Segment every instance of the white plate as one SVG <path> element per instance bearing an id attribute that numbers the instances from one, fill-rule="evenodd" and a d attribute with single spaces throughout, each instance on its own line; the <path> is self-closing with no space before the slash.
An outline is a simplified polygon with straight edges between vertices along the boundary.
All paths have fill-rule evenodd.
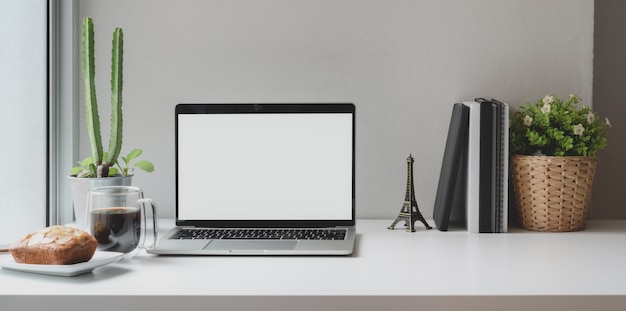
<path id="1" fill-rule="evenodd" d="M 49 265 L 16 263 L 12 257 L 13 256 L 4 256 L 0 257 L 0 266 L 5 269 L 34 273 L 45 274 L 59 276 L 74 276 L 90 272 L 96 268 L 106 265 L 121 259 L 124 255 L 123 253 L 102 251 L 96 251 L 94 255 L 90 261 L 86 262 L 69 265 Z"/>
<path id="2" fill-rule="evenodd" d="M 8 243 L 0 243 L 0 249 L 4 250 L 8 250 L 9 248 L 12 244 Z M 7 251 L 5 252 L 0 252 L 0 255 L 10 254 L 11 253 Z"/>

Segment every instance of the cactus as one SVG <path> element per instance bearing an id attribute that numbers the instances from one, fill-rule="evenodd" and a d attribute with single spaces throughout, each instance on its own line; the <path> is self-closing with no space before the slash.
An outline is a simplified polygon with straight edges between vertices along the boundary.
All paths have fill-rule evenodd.
<path id="1" fill-rule="evenodd" d="M 102 153 L 103 153 L 97 102 L 95 84 L 95 64 L 94 41 L 94 37 L 93 20 L 88 17 L 83 20 L 82 37 L 82 61 L 84 82 L 85 94 L 85 108 L 86 124 L 91 145 L 92 157 L 96 165 L 100 165 L 102 161 Z"/>
<path id="2" fill-rule="evenodd" d="M 121 151 L 122 139 L 122 126 L 123 122 L 122 107 L 122 85 L 123 79 L 122 75 L 123 63 L 123 33 L 121 28 L 116 28 L 113 34 L 112 51 L 111 80 L 111 108 L 112 112 L 111 119 L 111 127 L 108 156 L 105 163 L 115 163 Z"/>
<path id="3" fill-rule="evenodd" d="M 103 177 L 114 176 L 120 173 L 124 176 L 132 175 L 135 166 L 150 173 L 155 169 L 151 162 L 144 160 L 136 162 L 134 166 L 130 166 L 130 161 L 141 154 L 141 149 L 135 149 L 126 157 L 122 157 L 125 166 L 121 167 L 117 160 L 121 151 L 123 127 L 122 102 L 123 66 L 123 32 L 121 28 L 116 28 L 113 33 L 111 68 L 111 128 L 108 153 L 103 151 L 95 84 L 94 30 L 92 18 L 86 16 L 83 21 L 82 34 L 82 60 L 85 94 L 85 108 L 86 124 L 91 147 L 92 156 L 80 162 L 78 167 L 74 167 L 70 174 L 79 177 Z M 120 170 L 114 167 L 116 164 Z"/>

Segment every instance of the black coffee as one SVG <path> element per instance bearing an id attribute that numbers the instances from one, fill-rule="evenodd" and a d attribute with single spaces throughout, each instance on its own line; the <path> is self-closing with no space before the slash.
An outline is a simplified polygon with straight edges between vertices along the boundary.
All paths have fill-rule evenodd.
<path id="1" fill-rule="evenodd" d="M 91 211 L 91 226 L 90 230 L 99 243 L 98 249 L 108 251 L 112 251 L 126 253 L 131 251 L 136 248 L 139 242 L 140 234 L 141 230 L 140 213 L 138 208 L 126 207 L 112 207 L 108 208 L 102 208 Z"/>

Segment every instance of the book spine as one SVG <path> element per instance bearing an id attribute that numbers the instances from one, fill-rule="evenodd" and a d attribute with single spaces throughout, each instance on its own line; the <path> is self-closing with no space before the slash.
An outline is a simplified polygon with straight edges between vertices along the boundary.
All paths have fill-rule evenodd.
<path id="1" fill-rule="evenodd" d="M 465 175 L 462 171 L 466 166 L 461 164 L 466 152 L 467 145 L 468 107 L 462 104 L 457 103 L 453 107 L 444 153 L 433 213 L 433 217 L 437 226 L 440 231 L 446 231 L 450 222 L 454 216 L 459 217 L 464 217 L 464 212 L 465 206 L 459 206 L 465 204 L 464 192 L 465 182 Z"/>
<path id="2" fill-rule="evenodd" d="M 502 208 L 504 205 L 503 201 L 505 192 L 503 188 L 504 184 L 503 180 L 504 174 L 504 144 L 504 121 L 503 117 L 504 111 L 504 106 L 499 102 L 491 100 L 495 103 L 496 111 L 496 120 L 495 122 L 496 126 L 495 135 L 496 133 L 495 148 L 495 198 L 496 202 L 495 209 L 495 228 L 494 232 L 498 233 L 502 232 L 503 222 L 503 212 Z"/>
<path id="3" fill-rule="evenodd" d="M 479 233 L 479 211 L 480 167 L 480 125 L 481 117 L 480 104 L 472 101 L 463 103 L 469 107 L 469 115 L 466 170 L 467 168 L 466 185 L 466 214 L 467 228 L 470 233 Z"/>
<path id="4" fill-rule="evenodd" d="M 493 232 L 493 220 L 495 208 L 495 189 L 494 159 L 494 154 L 495 150 L 494 145 L 494 110 L 491 102 L 480 102 L 480 142 L 479 146 L 480 150 L 479 171 L 479 233 L 489 233 Z"/>
<path id="5" fill-rule="evenodd" d="M 464 102 L 470 108 L 469 129 L 467 154 L 467 228 L 470 233 L 499 233 L 508 231 L 508 168 L 509 134 L 508 130 L 509 124 L 509 106 L 496 100 L 487 100 L 479 98 L 474 102 Z"/>
<path id="6" fill-rule="evenodd" d="M 495 156 L 494 160 L 495 164 L 495 191 L 494 195 L 495 201 L 495 227 L 493 232 L 498 233 L 508 232 L 508 122 L 508 105 L 493 99 L 490 101 L 494 103 L 496 112 L 495 129 Z"/>
<path id="7" fill-rule="evenodd" d="M 502 156 L 503 162 L 501 182 L 502 182 L 502 204 L 501 208 L 502 212 L 502 224 L 500 232 L 504 233 L 508 232 L 508 204 L 509 200 L 508 196 L 508 192 L 509 184 L 508 186 L 509 176 L 509 121 L 509 105 L 505 103 L 502 104 L 503 108 L 502 116 L 503 124 L 502 133 L 503 137 L 502 144 Z"/>

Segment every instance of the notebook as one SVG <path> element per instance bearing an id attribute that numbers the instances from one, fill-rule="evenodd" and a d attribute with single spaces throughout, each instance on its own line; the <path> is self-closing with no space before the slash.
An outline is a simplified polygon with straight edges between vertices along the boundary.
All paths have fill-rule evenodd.
<path id="1" fill-rule="evenodd" d="M 353 253 L 355 235 L 355 105 L 347 103 L 335 104 L 178 104 L 175 109 L 176 227 L 160 237 L 154 248 L 148 251 L 153 254 L 172 255 L 349 255 Z"/>

